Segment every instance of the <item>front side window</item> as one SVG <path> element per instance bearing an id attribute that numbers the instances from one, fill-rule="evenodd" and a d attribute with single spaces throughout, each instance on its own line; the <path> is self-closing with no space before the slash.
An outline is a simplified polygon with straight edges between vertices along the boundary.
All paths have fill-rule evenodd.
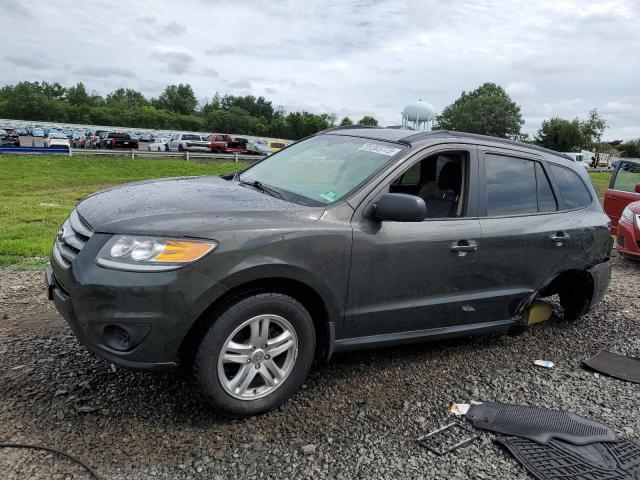
<path id="1" fill-rule="evenodd" d="M 551 164 L 551 170 L 556 182 L 559 193 L 564 202 L 565 208 L 570 209 L 583 207 L 591 204 L 592 200 L 590 193 L 579 175 L 570 169 L 553 164 Z"/>
<path id="2" fill-rule="evenodd" d="M 463 217 L 465 213 L 465 202 L 469 157 L 468 152 L 460 151 L 451 151 L 428 156 L 419 161 L 394 180 L 389 187 L 390 193 L 401 193 L 419 196 L 425 201 L 426 209 L 426 219 L 448 218 Z"/>
<path id="3" fill-rule="evenodd" d="M 614 182 L 613 189 L 629 192 L 635 192 L 635 188 L 637 184 L 640 184 L 640 163 L 628 162 L 622 161 Z"/>
<path id="4" fill-rule="evenodd" d="M 252 182 L 256 181 L 278 190 L 291 200 L 312 205 L 327 205 L 338 201 L 391 161 L 396 156 L 405 149 L 402 145 L 369 139 L 330 134 L 316 136 L 297 143 L 269 157 L 243 172 L 239 177 L 240 181 Z"/>

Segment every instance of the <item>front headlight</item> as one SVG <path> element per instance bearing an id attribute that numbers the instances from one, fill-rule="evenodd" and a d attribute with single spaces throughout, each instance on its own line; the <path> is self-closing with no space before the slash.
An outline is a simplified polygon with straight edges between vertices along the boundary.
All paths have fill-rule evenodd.
<path id="1" fill-rule="evenodd" d="M 631 223 L 633 223 L 633 213 L 629 207 L 628 205 L 623 211 L 620 218 L 620 222 Z"/>
<path id="2" fill-rule="evenodd" d="M 209 241 L 163 238 L 140 236 L 116 235 L 103 246 L 96 259 L 97 264 L 104 267 L 122 270 L 145 271 L 161 271 L 174 270 L 198 260 L 215 249 L 218 244 L 214 241 Z"/>

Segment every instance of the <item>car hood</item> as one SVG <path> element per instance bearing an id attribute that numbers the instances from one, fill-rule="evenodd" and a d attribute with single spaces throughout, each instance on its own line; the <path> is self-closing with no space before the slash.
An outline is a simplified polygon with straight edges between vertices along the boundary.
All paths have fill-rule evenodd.
<path id="1" fill-rule="evenodd" d="M 284 227 L 288 225 L 315 221 L 321 217 L 325 209 L 298 205 L 282 200 L 248 187 L 217 177 L 180 177 L 131 183 L 118 186 L 95 193 L 84 200 L 77 207 L 78 213 L 96 232 L 159 235 L 173 236 L 177 235 L 210 238 L 216 231 Z"/>

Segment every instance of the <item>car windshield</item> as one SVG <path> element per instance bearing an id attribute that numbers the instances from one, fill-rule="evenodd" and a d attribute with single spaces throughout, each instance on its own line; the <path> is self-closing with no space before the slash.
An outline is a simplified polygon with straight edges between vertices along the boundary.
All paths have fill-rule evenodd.
<path id="1" fill-rule="evenodd" d="M 48 136 L 52 139 L 66 139 L 66 136 L 62 134 L 58 133 L 52 133 Z"/>
<path id="2" fill-rule="evenodd" d="M 242 173 L 238 178 L 244 182 L 258 182 L 278 190 L 294 201 L 315 205 L 327 205 L 336 202 L 353 190 L 386 164 L 403 149 L 401 145 L 362 138 L 328 134 L 316 136 L 293 145 L 269 157 Z"/>
<path id="3" fill-rule="evenodd" d="M 184 140 L 195 140 L 200 141 L 201 139 L 200 135 L 188 134 L 187 135 L 183 135 L 182 138 Z"/>

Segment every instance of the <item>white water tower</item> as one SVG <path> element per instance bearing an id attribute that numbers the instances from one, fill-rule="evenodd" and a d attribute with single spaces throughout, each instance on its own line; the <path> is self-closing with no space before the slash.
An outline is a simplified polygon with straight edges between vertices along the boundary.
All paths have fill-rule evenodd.
<path id="1" fill-rule="evenodd" d="M 430 130 L 436 115 L 436 110 L 431 104 L 420 99 L 415 103 L 407 105 L 402 112 L 402 125 L 423 131 Z"/>

